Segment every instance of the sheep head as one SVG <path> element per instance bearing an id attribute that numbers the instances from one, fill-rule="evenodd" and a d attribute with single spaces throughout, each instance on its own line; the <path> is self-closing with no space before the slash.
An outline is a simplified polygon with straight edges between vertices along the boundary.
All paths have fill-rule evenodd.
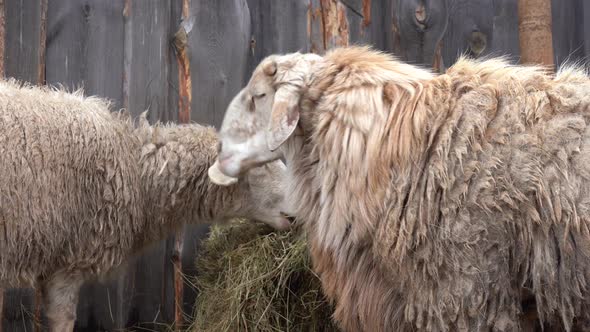
<path id="1" fill-rule="evenodd" d="M 264 222 L 277 230 L 286 230 L 290 228 L 292 219 L 287 212 L 286 199 L 286 187 L 284 182 L 286 178 L 286 165 L 280 160 L 276 160 L 260 166 L 252 168 L 245 173 L 240 181 L 234 184 L 240 188 L 240 192 L 242 193 L 237 212 L 236 217 L 243 217 Z"/>
<path id="2" fill-rule="evenodd" d="M 299 123 L 299 105 L 302 91 L 311 73 L 313 63 L 321 59 L 319 55 L 311 54 L 292 53 L 285 55 L 272 55 L 263 60 L 255 70 L 248 84 L 236 95 L 227 108 L 220 132 L 220 139 L 218 163 L 213 166 L 218 168 L 219 173 L 232 177 L 238 177 L 251 168 L 276 160 L 282 156 L 280 148 L 292 135 Z M 211 173 L 217 173 L 217 169 Z"/>

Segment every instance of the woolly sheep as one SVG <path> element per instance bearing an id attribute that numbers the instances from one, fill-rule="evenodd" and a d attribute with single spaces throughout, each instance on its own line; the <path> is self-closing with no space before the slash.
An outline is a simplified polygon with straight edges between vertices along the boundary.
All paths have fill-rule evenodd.
<path id="1" fill-rule="evenodd" d="M 286 229 L 290 224 L 280 211 L 283 200 L 282 180 L 286 169 L 281 161 L 253 169 L 238 184 L 222 187 L 212 184 L 206 175 L 217 154 L 217 139 L 215 129 L 194 124 L 181 126 L 173 125 L 148 126 L 144 113 L 137 128 L 123 113 L 110 113 L 108 104 L 99 98 L 83 97 L 81 92 L 73 93 L 25 85 L 11 81 L 0 81 L 0 252 L 0 285 L 4 287 L 40 287 L 52 331 L 73 331 L 79 287 L 87 279 L 102 276 L 119 266 L 131 255 L 147 245 L 165 237 L 172 231 L 183 224 L 194 222 L 223 221 L 237 216 L 261 220 L 279 229 Z"/>
<path id="2" fill-rule="evenodd" d="M 344 331 L 519 331 L 523 326 L 523 301 L 532 294 L 539 321 L 569 330 L 589 319 L 590 241 L 590 83 L 585 71 L 565 66 L 554 76 L 537 67 L 513 66 L 498 58 L 479 62 L 462 58 L 442 76 L 398 61 L 391 56 L 362 46 L 334 49 L 322 57 L 309 54 L 272 55 L 261 62 L 246 87 L 234 98 L 226 113 L 220 133 L 222 144 L 216 168 L 228 176 L 237 176 L 252 167 L 285 156 L 293 205 L 290 211 L 301 220 L 309 238 L 314 269 L 321 278 L 325 294 L 336 303 L 334 318 Z"/>

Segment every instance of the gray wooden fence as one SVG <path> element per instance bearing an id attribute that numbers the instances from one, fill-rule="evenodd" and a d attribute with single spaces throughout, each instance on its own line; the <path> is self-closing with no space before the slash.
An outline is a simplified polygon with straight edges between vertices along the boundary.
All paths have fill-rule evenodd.
<path id="1" fill-rule="evenodd" d="M 335 45 L 372 44 L 377 48 L 392 52 L 406 61 L 442 70 L 452 64 L 461 52 L 472 56 L 508 55 L 516 61 L 519 55 L 517 0 L 0 0 L 0 74 L 40 84 L 61 84 L 71 89 L 83 87 L 86 93 L 111 98 L 115 108 L 126 107 L 134 116 L 148 109 L 150 121 L 200 122 L 218 126 L 230 99 L 247 80 L 251 71 L 264 56 L 275 52 L 308 51 L 321 53 Z M 116 278 L 104 284 L 88 283 L 82 289 L 76 326 L 77 331 L 110 331 L 139 325 L 152 329 L 161 329 L 179 319 L 181 311 L 190 316 L 195 293 L 175 272 L 176 267 L 187 275 L 195 275 L 194 262 L 199 240 L 206 234 L 206 227 L 187 226 L 184 230 L 157 244 L 129 263 Z M 567 59 L 584 60 L 590 53 L 590 0 L 552 0 L 554 53 L 557 65 Z M 43 324 L 42 311 L 33 290 L 8 289 L 0 300 L 0 312 L 3 331 L 35 331 Z"/>

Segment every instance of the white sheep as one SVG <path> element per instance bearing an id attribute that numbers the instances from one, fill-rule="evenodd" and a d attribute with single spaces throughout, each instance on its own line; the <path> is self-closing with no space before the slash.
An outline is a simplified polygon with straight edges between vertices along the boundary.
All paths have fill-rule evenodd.
<path id="1" fill-rule="evenodd" d="M 0 235 L 0 287 L 36 287 L 41 288 L 51 331 L 73 331 L 79 287 L 85 280 L 102 276 L 116 268 L 146 245 L 164 238 L 175 229 L 186 223 L 221 221 L 236 217 L 244 217 L 263 221 L 279 229 L 289 227 L 288 221 L 280 212 L 283 196 L 282 180 L 285 168 L 281 162 L 253 169 L 243 178 L 244 182 L 224 187 L 211 184 L 206 173 L 217 156 L 217 139 L 215 129 L 194 124 L 181 126 L 173 125 L 149 126 L 143 114 L 138 127 L 121 113 L 110 113 L 108 104 L 99 98 L 83 97 L 81 92 L 73 93 L 25 85 L 11 81 L 0 81 Z"/>
<path id="2" fill-rule="evenodd" d="M 442 76 L 399 62 L 389 55 L 362 47 L 333 49 L 324 56 L 305 54 L 272 55 L 260 63 L 246 87 L 230 103 L 219 135 L 223 145 L 215 168 L 229 176 L 237 176 L 250 168 L 285 156 L 287 162 L 294 215 L 302 221 L 310 242 L 313 265 L 321 279 L 326 295 L 336 303 L 334 318 L 345 331 L 519 331 L 522 327 L 525 294 L 532 294 L 540 321 L 569 330 L 588 322 L 590 297 L 590 80 L 584 71 L 564 67 L 555 77 L 536 67 L 514 66 L 497 59 L 476 62 L 462 58 Z"/>

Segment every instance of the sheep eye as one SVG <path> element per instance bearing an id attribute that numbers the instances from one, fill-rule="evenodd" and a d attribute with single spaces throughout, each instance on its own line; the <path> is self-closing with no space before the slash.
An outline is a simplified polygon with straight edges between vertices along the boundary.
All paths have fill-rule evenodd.
<path id="1" fill-rule="evenodd" d="M 256 108 L 256 103 L 254 101 L 254 97 L 250 98 L 250 104 L 248 108 L 251 111 L 249 112 L 254 112 L 254 111 Z"/>
<path id="2" fill-rule="evenodd" d="M 256 99 L 262 98 L 266 96 L 266 93 L 260 93 L 262 94 L 258 94 L 253 97 L 256 98 L 258 98 Z"/>

